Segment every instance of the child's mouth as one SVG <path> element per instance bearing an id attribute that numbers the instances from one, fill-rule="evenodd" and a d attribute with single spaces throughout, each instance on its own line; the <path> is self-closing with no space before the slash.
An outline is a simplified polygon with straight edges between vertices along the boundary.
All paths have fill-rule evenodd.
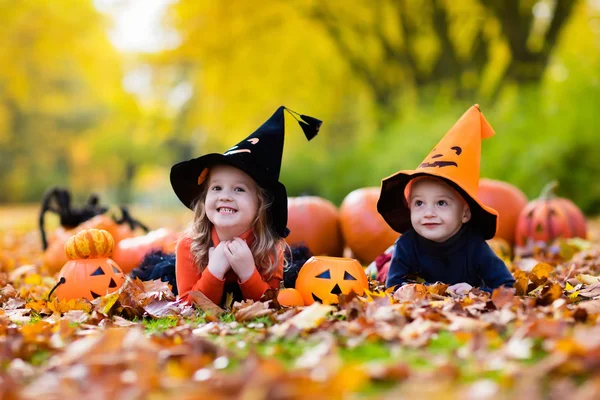
<path id="1" fill-rule="evenodd" d="M 237 212 L 237 210 L 227 207 L 220 207 L 216 210 L 220 213 L 223 214 L 233 214 Z"/>

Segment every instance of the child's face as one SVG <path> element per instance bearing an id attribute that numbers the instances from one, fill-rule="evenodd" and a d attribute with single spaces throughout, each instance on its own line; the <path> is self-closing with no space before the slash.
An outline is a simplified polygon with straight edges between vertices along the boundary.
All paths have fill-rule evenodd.
<path id="1" fill-rule="evenodd" d="M 412 185 L 410 193 L 410 205 L 411 222 L 413 227 L 418 234 L 427 239 L 440 243 L 446 241 L 458 232 L 464 223 L 468 222 L 471 216 L 469 207 L 464 199 L 455 190 L 445 183 L 438 179 L 425 177 L 417 180 Z"/>
<path id="2" fill-rule="evenodd" d="M 218 165 L 211 169 L 205 201 L 205 208 L 207 217 L 220 233 L 232 237 L 237 236 L 250 229 L 258 211 L 258 196 L 256 183 L 252 178 L 240 169 L 226 165 Z"/>

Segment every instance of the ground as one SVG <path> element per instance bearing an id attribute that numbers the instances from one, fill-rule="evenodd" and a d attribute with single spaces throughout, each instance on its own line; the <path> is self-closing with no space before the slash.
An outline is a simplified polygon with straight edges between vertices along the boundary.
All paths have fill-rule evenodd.
<path id="1" fill-rule="evenodd" d="M 529 258 L 508 262 L 518 281 L 516 294 L 508 289 L 489 294 L 475 290 L 464 297 L 446 293 L 445 285 L 428 286 L 411 285 L 393 295 L 384 292 L 374 281 L 364 296 L 340 296 L 340 305 L 314 305 L 303 308 L 281 308 L 272 301 L 235 303 L 229 311 L 200 302 L 200 308 L 179 304 L 164 282 L 127 281 L 118 291 L 92 300 L 64 301 L 46 297 L 58 278 L 43 265 L 35 206 L 0 207 L 0 398 L 45 398 L 97 396 L 119 398 L 286 398 L 309 397 L 332 398 L 384 398 L 440 396 L 447 398 L 561 398 L 569 395 L 582 400 L 600 397 L 600 239 L 598 222 L 592 222 L 590 240 L 557 241 L 557 246 L 536 254 L 537 260 Z M 189 214 L 138 209 L 135 215 L 152 227 L 183 228 Z M 50 231 L 58 223 L 49 218 Z"/>

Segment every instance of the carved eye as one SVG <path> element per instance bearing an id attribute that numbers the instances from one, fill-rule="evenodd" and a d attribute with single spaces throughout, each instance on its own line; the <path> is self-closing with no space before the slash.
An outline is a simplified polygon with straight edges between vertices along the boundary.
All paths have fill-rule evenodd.
<path id="1" fill-rule="evenodd" d="M 346 271 L 344 274 L 344 278 L 342 279 L 347 280 L 356 280 L 356 278 L 354 277 Z"/>
<path id="2" fill-rule="evenodd" d="M 454 146 L 450 148 L 455 151 L 457 155 L 459 155 L 463 152 L 462 151 L 461 147 L 457 146 Z"/>
<path id="3" fill-rule="evenodd" d="M 89 276 L 92 276 L 105 275 L 105 273 L 101 267 L 99 267 Z"/>
<path id="4" fill-rule="evenodd" d="M 327 270 L 316 276 L 316 278 L 327 279 L 331 279 L 330 272 L 330 270 Z"/>

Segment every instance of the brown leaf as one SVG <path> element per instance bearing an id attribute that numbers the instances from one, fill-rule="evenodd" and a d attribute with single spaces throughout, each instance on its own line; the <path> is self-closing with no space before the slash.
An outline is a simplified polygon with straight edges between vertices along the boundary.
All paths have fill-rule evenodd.
<path id="1" fill-rule="evenodd" d="M 580 290 L 578 294 L 582 297 L 589 298 L 594 298 L 600 296 L 600 283 L 590 285 Z"/>
<path id="2" fill-rule="evenodd" d="M 491 299 L 497 309 L 501 309 L 503 307 L 508 304 L 512 304 L 514 298 L 515 290 L 516 289 L 503 287 L 495 288 L 492 294 Z"/>
<path id="3" fill-rule="evenodd" d="M 235 307 L 241 303 L 236 303 L 235 303 L 233 307 L 235 319 L 239 322 L 249 321 L 262 316 L 273 314 L 274 310 L 269 309 L 269 303 L 257 302 L 243 302 L 241 307 Z"/>
<path id="4" fill-rule="evenodd" d="M 200 291 L 190 291 L 188 295 L 192 300 L 195 305 L 206 313 L 213 316 L 218 317 L 226 312 L 213 302 Z"/>
<path id="5" fill-rule="evenodd" d="M 163 300 L 161 301 L 155 301 L 145 306 L 144 309 L 148 314 L 156 318 L 168 316 L 175 316 L 180 314 L 181 310 L 179 306 L 180 301 L 167 301 Z"/>
<path id="6" fill-rule="evenodd" d="M 596 300 L 583 301 L 577 304 L 577 308 L 580 309 L 584 310 L 588 313 L 600 313 L 600 299 L 596 299 Z"/>
<path id="7" fill-rule="evenodd" d="M 437 283 L 430 285 L 426 286 L 427 290 L 429 293 L 441 296 L 445 295 L 447 288 L 451 285 L 438 282 Z"/>
<path id="8" fill-rule="evenodd" d="M 400 287 L 393 295 L 393 299 L 399 302 L 420 302 L 426 298 L 428 292 L 425 286 L 421 284 L 407 284 Z"/>
<path id="9" fill-rule="evenodd" d="M 543 288 L 540 295 L 536 300 L 536 305 L 551 305 L 554 301 L 562 296 L 562 288 L 560 285 L 553 283 L 547 283 Z"/>

